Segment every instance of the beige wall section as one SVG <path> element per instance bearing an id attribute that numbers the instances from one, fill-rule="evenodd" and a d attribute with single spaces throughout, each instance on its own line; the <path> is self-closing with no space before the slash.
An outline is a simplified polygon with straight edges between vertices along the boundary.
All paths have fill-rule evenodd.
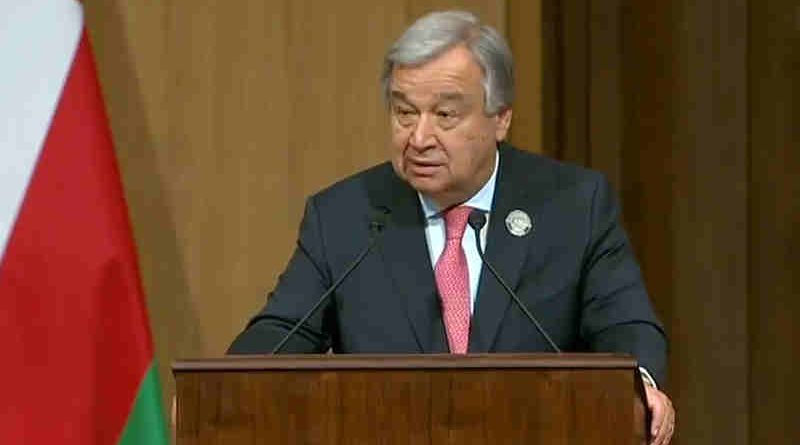
<path id="1" fill-rule="evenodd" d="M 168 394 L 173 390 L 167 366 L 175 358 L 221 355 L 246 321 L 260 307 L 290 255 L 306 196 L 335 180 L 386 158 L 387 124 L 378 86 L 382 55 L 387 46 L 415 16 L 432 9 L 461 7 L 472 10 L 503 31 L 506 24 L 506 3 L 489 0 L 437 1 L 394 1 L 354 0 L 333 2 L 309 0 L 279 1 L 245 0 L 234 2 L 189 1 L 137 2 L 114 0 L 105 2 L 87 2 L 86 11 L 134 226 L 162 380 Z M 531 35 L 525 43 L 536 44 L 539 35 Z"/>

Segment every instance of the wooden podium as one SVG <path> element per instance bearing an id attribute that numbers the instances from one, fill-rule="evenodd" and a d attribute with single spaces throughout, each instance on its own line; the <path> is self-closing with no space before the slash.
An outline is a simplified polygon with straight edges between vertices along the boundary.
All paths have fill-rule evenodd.
<path id="1" fill-rule="evenodd" d="M 639 444 L 643 439 L 642 391 L 634 359 L 625 355 L 593 354 L 491 354 L 458 356 L 449 355 L 302 355 L 242 356 L 205 360 L 186 360 L 173 363 L 177 395 L 177 444 L 550 444 Z"/>

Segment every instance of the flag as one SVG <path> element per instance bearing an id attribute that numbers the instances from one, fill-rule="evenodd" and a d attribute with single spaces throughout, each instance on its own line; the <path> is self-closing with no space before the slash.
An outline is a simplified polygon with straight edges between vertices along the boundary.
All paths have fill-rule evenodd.
<path id="1" fill-rule="evenodd" d="M 80 4 L 72 0 L 6 0 L 0 3 L 0 184 L 0 444 L 163 444 L 167 439 L 153 346 L 133 239 L 114 150 Z"/>

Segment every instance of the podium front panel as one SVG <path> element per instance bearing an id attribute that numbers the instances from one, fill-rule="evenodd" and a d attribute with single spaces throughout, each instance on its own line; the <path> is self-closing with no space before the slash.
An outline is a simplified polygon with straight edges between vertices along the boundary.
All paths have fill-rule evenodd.
<path id="1" fill-rule="evenodd" d="M 635 362 L 628 357 L 605 355 L 490 355 L 475 356 L 274 356 L 179 362 L 174 365 L 178 399 L 178 444 L 522 444 L 637 444 L 634 424 L 635 388 Z"/>

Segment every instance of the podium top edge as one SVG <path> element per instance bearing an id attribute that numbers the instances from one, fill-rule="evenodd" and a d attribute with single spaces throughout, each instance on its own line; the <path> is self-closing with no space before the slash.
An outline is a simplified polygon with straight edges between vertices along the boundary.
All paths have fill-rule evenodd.
<path id="1" fill-rule="evenodd" d="M 589 353 L 541 353 L 509 354 L 494 353 L 490 354 L 468 354 L 464 355 L 444 354 L 293 354 L 267 355 L 241 355 L 212 358 L 177 360 L 172 363 L 172 373 L 191 372 L 215 372 L 236 371 L 281 370 L 404 369 L 538 369 L 553 369 L 557 368 L 572 369 L 635 369 L 638 363 L 632 356 L 623 354 Z"/>

